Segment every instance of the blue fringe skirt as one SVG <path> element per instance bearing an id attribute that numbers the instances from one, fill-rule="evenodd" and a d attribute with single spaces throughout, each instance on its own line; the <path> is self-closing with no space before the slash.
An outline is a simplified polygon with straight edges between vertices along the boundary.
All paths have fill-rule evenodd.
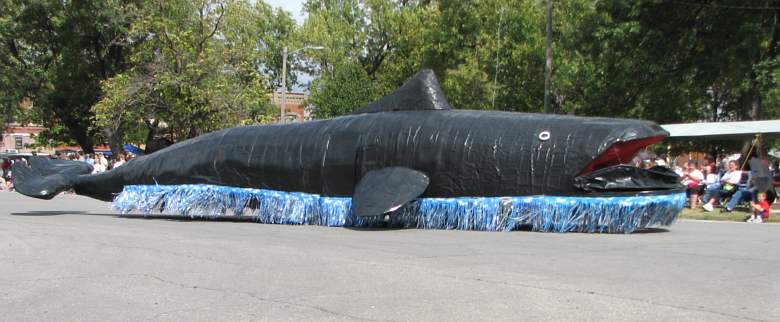
<path id="1" fill-rule="evenodd" d="M 137 185 L 127 187 L 113 200 L 113 208 L 123 214 L 138 212 L 145 215 L 156 213 L 176 215 L 192 218 L 249 218 L 260 223 L 302 225 L 317 225 L 337 227 L 373 227 L 507 231 L 527 229 L 544 232 L 573 232 L 630 233 L 642 228 L 672 225 L 685 204 L 685 193 L 645 196 L 595 197 L 563 197 L 551 196 L 495 197 L 420 198 L 387 216 L 369 217 L 358 217 L 353 214 L 350 197 L 327 197 L 313 194 L 211 185 Z"/>

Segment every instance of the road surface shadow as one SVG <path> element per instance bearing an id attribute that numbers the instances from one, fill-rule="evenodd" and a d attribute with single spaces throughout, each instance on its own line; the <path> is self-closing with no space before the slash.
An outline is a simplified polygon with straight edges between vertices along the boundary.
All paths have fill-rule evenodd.
<path id="1" fill-rule="evenodd" d="M 119 218 L 149 220 L 165 220 L 185 222 L 196 222 L 200 221 L 211 222 L 257 222 L 256 218 L 245 216 L 224 216 L 208 218 L 210 217 L 186 217 L 178 215 L 155 214 L 151 215 L 133 214 L 127 214 L 123 215 L 115 214 L 110 215 Z"/>
<path id="2" fill-rule="evenodd" d="M 152 220 L 165 220 L 183 222 L 243 222 L 258 223 L 257 218 L 248 216 L 237 216 L 203 217 L 185 217 L 178 215 L 154 214 L 149 215 L 137 214 L 128 214 L 122 215 L 114 213 L 110 214 L 90 213 L 83 211 L 65 211 L 35 211 L 10 213 L 10 215 L 17 216 L 48 216 L 71 215 L 107 216 L 111 217 L 131 219 Z M 341 227 L 353 231 L 394 231 L 412 229 L 420 229 L 415 227 L 394 227 L 389 223 L 385 226 L 380 225 L 373 227 Z M 633 234 L 645 234 L 668 233 L 670 229 L 655 227 L 650 228 L 645 228 L 634 231 Z M 511 231 L 523 231 L 528 232 L 532 231 L 532 227 L 530 225 L 518 227 Z M 616 235 L 623 235 L 623 233 L 612 233 Z M 606 235 L 611 233 L 602 233 Z"/>
<path id="3" fill-rule="evenodd" d="M 418 229 L 414 227 L 393 227 L 385 226 L 387 227 L 380 226 L 376 226 L 378 227 L 338 227 L 353 231 L 395 231 L 413 229 Z"/>
<path id="4" fill-rule="evenodd" d="M 47 216 L 70 215 L 91 215 L 84 211 L 71 211 L 66 210 L 62 211 L 36 211 L 22 212 L 18 212 L 10 213 L 10 215 L 17 216 Z"/>
<path id="5" fill-rule="evenodd" d="M 670 229 L 654 227 L 652 228 L 647 228 L 639 229 L 633 232 L 633 234 L 645 234 L 664 233 L 668 233 Z"/>
<path id="6" fill-rule="evenodd" d="M 76 215 L 99 216 L 106 216 L 111 217 L 132 219 L 165 220 L 170 220 L 187 222 L 192 221 L 214 221 L 237 222 L 256 222 L 254 218 L 247 217 L 227 216 L 211 218 L 201 217 L 192 218 L 175 215 L 156 214 L 152 215 L 130 214 L 126 215 L 122 215 L 114 213 L 91 213 L 84 211 L 72 211 L 64 210 L 62 211 L 40 211 L 18 212 L 10 213 L 10 215 L 17 216 L 29 216 L 33 217 L 40 216 Z"/>

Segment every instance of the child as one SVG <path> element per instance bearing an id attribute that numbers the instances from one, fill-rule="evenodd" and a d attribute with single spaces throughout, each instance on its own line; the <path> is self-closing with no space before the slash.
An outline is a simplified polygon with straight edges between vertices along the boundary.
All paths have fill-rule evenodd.
<path id="1" fill-rule="evenodd" d="M 751 202 L 751 206 L 754 210 L 753 214 L 747 222 L 756 223 L 761 223 L 765 220 L 769 220 L 770 206 L 766 198 L 766 192 L 757 192 L 757 202 Z"/>

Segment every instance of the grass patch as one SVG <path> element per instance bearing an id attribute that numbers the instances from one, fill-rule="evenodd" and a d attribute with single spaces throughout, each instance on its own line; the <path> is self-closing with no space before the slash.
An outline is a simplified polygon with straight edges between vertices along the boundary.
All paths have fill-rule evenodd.
<path id="1" fill-rule="evenodd" d="M 706 212 L 702 209 L 691 209 L 685 208 L 680 215 L 679 218 L 683 219 L 702 220 L 727 221 L 743 222 L 752 214 L 746 211 L 736 210 L 729 213 L 721 213 L 719 208 L 712 212 Z M 780 214 L 773 212 L 770 216 L 769 222 L 780 223 Z"/>

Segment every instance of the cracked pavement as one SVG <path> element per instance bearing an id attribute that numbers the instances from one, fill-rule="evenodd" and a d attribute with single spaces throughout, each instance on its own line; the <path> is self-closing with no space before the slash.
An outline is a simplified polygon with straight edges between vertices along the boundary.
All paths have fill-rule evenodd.
<path id="1" fill-rule="evenodd" d="M 14 193 L 0 192 L 0 321 L 74 320 L 87 321 L 339 320 L 394 321 L 419 320 L 719 320 L 780 321 L 780 225 L 681 221 L 670 227 L 631 235 L 605 235 L 516 232 L 509 233 L 408 230 L 361 230 L 307 226 L 264 225 L 250 222 L 182 220 L 163 218 L 118 217 L 106 203 L 72 195 L 61 195 L 50 201 L 31 199 Z"/>

